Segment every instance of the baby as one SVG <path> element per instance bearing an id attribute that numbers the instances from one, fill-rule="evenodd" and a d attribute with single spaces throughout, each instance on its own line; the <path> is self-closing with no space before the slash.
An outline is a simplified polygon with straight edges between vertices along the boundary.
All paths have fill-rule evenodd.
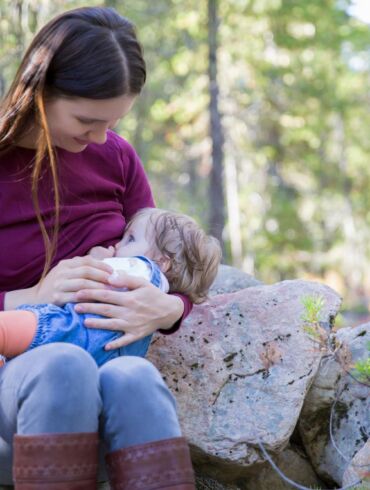
<path id="1" fill-rule="evenodd" d="M 136 213 L 126 227 L 122 240 L 113 247 L 94 247 L 89 254 L 108 263 L 115 272 L 122 270 L 129 274 L 144 277 L 165 292 L 176 292 L 186 294 L 193 303 L 198 304 L 206 300 L 208 291 L 215 278 L 221 258 L 221 250 L 218 242 L 213 236 L 207 236 L 201 228 L 188 216 L 155 208 L 145 208 Z M 152 336 L 148 336 L 122 348 L 108 351 L 104 350 L 105 344 L 119 338 L 123 333 L 109 330 L 85 328 L 84 319 L 97 315 L 76 313 L 73 303 L 68 303 L 62 307 L 51 304 L 23 305 L 13 311 L 0 312 L 0 355 L 5 359 L 11 358 L 35 347 L 53 342 L 68 342 L 82 347 L 92 355 L 99 366 L 111 359 L 123 355 L 145 355 Z"/>

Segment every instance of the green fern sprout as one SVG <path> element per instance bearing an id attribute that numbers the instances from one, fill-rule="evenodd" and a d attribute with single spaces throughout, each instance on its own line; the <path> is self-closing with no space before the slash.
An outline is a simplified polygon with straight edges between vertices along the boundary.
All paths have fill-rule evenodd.
<path id="1" fill-rule="evenodd" d="M 327 336 L 325 331 L 320 325 L 322 310 L 325 305 L 325 300 L 322 296 L 318 295 L 309 295 L 303 297 L 301 301 L 304 307 L 304 311 L 301 318 L 304 323 L 304 330 L 309 336 L 313 340 L 321 344 L 325 344 Z"/>
<path id="2" fill-rule="evenodd" d="M 370 383 L 370 356 L 366 359 L 357 361 L 354 366 L 355 372 L 355 377 L 360 381 L 367 384 Z M 370 341 L 368 341 L 367 344 L 367 348 L 370 354 Z"/>

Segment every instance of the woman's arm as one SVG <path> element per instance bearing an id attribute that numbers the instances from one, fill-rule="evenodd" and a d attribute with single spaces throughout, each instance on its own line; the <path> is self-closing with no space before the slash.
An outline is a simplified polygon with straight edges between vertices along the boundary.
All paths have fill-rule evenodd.
<path id="1" fill-rule="evenodd" d="M 126 292 L 104 289 L 91 289 L 79 291 L 77 295 L 78 303 L 75 308 L 77 312 L 98 314 L 106 318 L 88 318 L 85 322 L 86 327 L 107 329 L 125 332 L 124 336 L 111 343 L 107 344 L 106 350 L 122 347 L 151 334 L 158 329 L 170 329 L 182 316 L 184 312 L 184 301 L 176 295 L 168 295 L 144 279 L 127 275 L 121 272 L 117 276 L 110 278 L 109 283 L 116 288 L 126 288 L 130 290 Z"/>
<path id="2" fill-rule="evenodd" d="M 171 296 L 174 296 L 181 300 L 181 301 L 183 305 L 183 312 L 181 316 L 172 326 L 164 328 L 165 329 L 159 329 L 159 332 L 166 335 L 169 335 L 175 332 L 179 329 L 181 325 L 183 320 L 185 320 L 190 313 L 191 313 L 193 306 L 193 304 L 188 297 L 183 294 L 177 293 L 170 293 Z"/>
<path id="3" fill-rule="evenodd" d="M 3 310 L 13 310 L 22 304 L 34 304 L 34 298 L 35 294 L 34 287 L 24 289 L 3 293 Z"/>
<path id="4" fill-rule="evenodd" d="M 69 302 L 75 302 L 77 291 L 88 288 L 102 289 L 106 283 L 108 286 L 108 279 L 112 272 L 112 268 L 103 262 L 95 259 L 89 256 L 83 257 L 76 257 L 72 259 L 63 260 L 49 272 L 41 282 L 30 288 L 6 292 L 4 300 L 4 310 L 14 309 L 23 303 L 31 304 L 52 303 L 56 305 L 63 305 Z"/>

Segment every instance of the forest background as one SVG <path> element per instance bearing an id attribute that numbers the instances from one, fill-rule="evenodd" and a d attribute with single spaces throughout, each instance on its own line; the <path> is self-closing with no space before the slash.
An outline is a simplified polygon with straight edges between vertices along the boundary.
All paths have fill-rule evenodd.
<path id="1" fill-rule="evenodd" d="M 370 27 L 363 21 L 351 14 L 351 0 L 116 0 L 96 1 L 64 0 L 0 0 L 0 97 L 4 94 L 34 33 L 52 16 L 68 9 L 88 5 L 112 6 L 135 23 L 148 66 L 148 82 L 131 113 L 115 129 L 135 146 L 149 174 L 158 206 L 174 209 L 192 215 L 223 241 L 226 263 L 240 268 L 267 283 L 296 278 L 320 280 L 332 286 L 344 297 L 344 307 L 365 314 L 369 312 L 370 284 Z"/>

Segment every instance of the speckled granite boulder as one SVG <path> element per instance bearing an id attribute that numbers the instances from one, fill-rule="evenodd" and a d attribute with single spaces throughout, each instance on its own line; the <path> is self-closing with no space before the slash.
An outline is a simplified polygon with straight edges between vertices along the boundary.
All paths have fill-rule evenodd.
<path id="1" fill-rule="evenodd" d="M 353 458 L 349 466 L 347 467 L 343 476 L 342 485 L 344 486 L 352 484 L 360 480 L 367 480 L 368 489 L 370 486 L 370 438 Z M 365 485 L 365 482 L 362 484 Z"/>
<path id="2" fill-rule="evenodd" d="M 254 286 L 261 285 L 262 283 L 252 276 L 236 268 L 230 266 L 224 265 L 220 265 L 217 276 L 209 292 L 209 296 L 213 296 L 219 294 L 231 293 L 236 291 Z"/>
<path id="3" fill-rule="evenodd" d="M 251 467 L 264 461 L 257 446 L 259 438 L 272 454 L 277 454 L 285 448 L 296 424 L 307 392 L 318 368 L 322 353 L 304 331 L 302 317 L 303 310 L 302 297 L 321 295 L 326 302 L 322 312 L 322 322 L 329 324 L 336 314 L 340 305 L 340 298 L 333 290 L 321 284 L 299 280 L 287 281 L 270 286 L 257 286 L 231 293 L 212 297 L 206 304 L 196 306 L 180 331 L 171 336 L 157 336 L 150 349 L 149 359 L 159 368 L 178 401 L 179 414 L 184 433 L 191 443 L 195 463 L 218 481 L 234 480 L 241 476 L 249 474 Z"/>
<path id="4" fill-rule="evenodd" d="M 368 358 L 367 344 L 370 340 L 370 323 L 353 328 L 342 328 L 336 334 L 332 334 L 332 345 L 336 342 L 341 344 L 342 348 L 338 350 L 335 356 L 326 357 L 323 361 L 311 388 L 306 398 L 300 419 L 299 428 L 306 452 L 310 458 L 313 466 L 318 475 L 329 482 L 335 482 L 341 486 L 344 471 L 347 465 L 346 460 L 350 461 L 363 446 L 370 434 L 370 386 L 365 383 L 359 383 L 353 370 L 353 366 L 356 361 Z M 333 413 L 333 435 L 334 443 L 330 440 L 329 427 L 330 412 L 335 401 L 337 399 Z"/>

